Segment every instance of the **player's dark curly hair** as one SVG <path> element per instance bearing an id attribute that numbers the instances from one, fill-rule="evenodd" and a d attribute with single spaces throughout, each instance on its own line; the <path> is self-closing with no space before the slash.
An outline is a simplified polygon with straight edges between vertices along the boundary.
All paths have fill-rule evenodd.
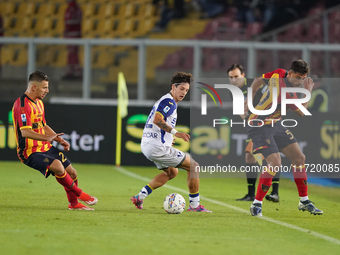
<path id="1" fill-rule="evenodd" d="M 49 81 L 49 80 L 48 76 L 44 73 L 40 71 L 36 71 L 32 73 L 31 73 L 29 77 L 29 82 L 34 81 L 36 82 Z"/>
<path id="2" fill-rule="evenodd" d="M 308 65 L 304 60 L 300 59 L 292 62 L 290 70 L 291 70 L 295 73 L 304 74 L 308 74 L 309 72 L 309 67 Z"/>
<path id="3" fill-rule="evenodd" d="M 178 72 L 173 75 L 171 80 L 170 89 L 172 88 L 172 84 L 175 84 L 177 86 L 181 84 L 182 83 L 188 83 L 190 86 L 193 80 L 193 77 L 191 73 L 179 72 Z"/>
<path id="4" fill-rule="evenodd" d="M 233 70 L 238 68 L 240 71 L 242 75 L 244 72 L 244 67 L 240 64 L 233 64 L 228 68 L 227 73 L 228 73 Z"/>

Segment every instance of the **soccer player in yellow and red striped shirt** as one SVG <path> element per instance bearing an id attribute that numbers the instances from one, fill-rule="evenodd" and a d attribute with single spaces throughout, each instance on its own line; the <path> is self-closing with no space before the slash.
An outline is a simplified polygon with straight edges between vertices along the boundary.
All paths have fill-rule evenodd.
<path id="1" fill-rule="evenodd" d="M 273 88 L 277 88 L 278 105 L 274 112 L 266 116 L 259 116 L 253 113 L 249 116 L 248 121 L 252 126 L 247 127 L 248 134 L 253 142 L 253 154 L 260 153 L 265 157 L 267 164 L 266 170 L 261 174 L 255 198 L 250 208 L 252 216 L 262 216 L 262 202 L 272 183 L 272 180 L 276 173 L 272 169 L 280 169 L 281 163 L 280 151 L 291 161 L 293 172 L 295 182 L 299 193 L 300 201 L 298 206 L 299 210 L 308 211 L 313 214 L 324 214 L 321 210 L 315 207 L 308 197 L 307 175 L 305 168 L 305 156 L 302 152 L 298 144 L 296 139 L 290 131 L 281 124 L 281 88 L 290 87 L 300 87 L 302 84 L 305 89 L 311 92 L 314 85 L 313 80 L 309 77 L 307 77 L 309 70 L 308 64 L 302 60 L 296 60 L 291 64 L 291 68 L 288 72 L 282 69 L 277 69 L 272 72 L 264 74 L 263 77 L 255 78 L 251 86 L 254 95 L 261 85 L 266 83 L 269 78 L 268 90 L 263 95 L 259 102 L 254 108 L 258 110 L 265 110 L 271 108 L 273 101 L 273 96 L 272 94 Z M 304 116 L 304 113 L 294 105 L 286 105 L 300 116 Z M 287 93 L 286 98 L 297 98 L 296 93 Z M 264 124 L 261 126 L 256 126 L 256 119 L 262 119 Z M 308 102 L 301 104 L 308 109 Z"/>
<path id="2" fill-rule="evenodd" d="M 26 92 L 19 98 L 15 102 L 12 110 L 14 127 L 17 145 L 17 153 L 19 158 L 24 164 L 41 172 L 47 178 L 50 174 L 54 175 L 59 183 L 64 186 L 68 198 L 70 210 L 93 210 L 93 208 L 88 207 L 78 202 L 78 199 L 90 205 L 96 204 L 98 199 L 83 192 L 78 186 L 77 173 L 63 152 L 52 146 L 51 142 L 56 141 L 62 145 L 65 151 L 69 151 L 70 144 L 61 137 L 63 133 L 56 133 L 46 124 L 43 99 L 49 92 L 49 79 L 47 75 L 39 71 L 34 71 L 29 77 L 28 86 Z"/>

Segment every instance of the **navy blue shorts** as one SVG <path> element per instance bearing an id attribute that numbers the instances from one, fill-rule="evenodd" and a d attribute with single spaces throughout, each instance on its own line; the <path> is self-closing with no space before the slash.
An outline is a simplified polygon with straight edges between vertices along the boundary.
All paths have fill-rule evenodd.
<path id="1" fill-rule="evenodd" d="M 26 165 L 39 171 L 47 178 L 50 174 L 54 175 L 54 173 L 50 171 L 49 172 L 49 167 L 55 159 L 59 160 L 63 165 L 65 169 L 71 164 L 71 161 L 67 159 L 63 152 L 52 146 L 51 149 L 46 152 L 38 152 L 32 153 L 24 163 Z"/>
<path id="2" fill-rule="evenodd" d="M 277 121 L 273 127 L 270 125 L 265 125 L 261 127 L 247 127 L 248 135 L 252 139 L 253 145 L 253 154 L 260 153 L 266 158 L 271 154 L 279 152 L 287 146 L 298 141 L 296 139 L 293 135 L 287 128 L 281 125 L 281 121 Z"/>

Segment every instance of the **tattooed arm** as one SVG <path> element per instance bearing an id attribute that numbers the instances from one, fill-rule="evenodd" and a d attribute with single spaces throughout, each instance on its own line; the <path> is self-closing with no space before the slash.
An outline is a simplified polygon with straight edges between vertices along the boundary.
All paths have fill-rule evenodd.
<path id="1" fill-rule="evenodd" d="M 163 115 L 156 111 L 153 123 L 163 130 L 169 133 L 170 133 L 173 128 L 166 123 L 164 119 Z M 175 135 L 176 137 L 181 138 L 185 141 L 188 142 L 190 138 L 190 135 L 185 133 L 179 132 L 178 131 Z"/>
<path id="2" fill-rule="evenodd" d="M 155 116 L 153 123 L 157 125 L 158 127 L 167 132 L 170 133 L 173 128 L 166 123 L 163 117 L 163 115 L 161 115 L 158 111 L 157 113 L 156 111 Z"/>

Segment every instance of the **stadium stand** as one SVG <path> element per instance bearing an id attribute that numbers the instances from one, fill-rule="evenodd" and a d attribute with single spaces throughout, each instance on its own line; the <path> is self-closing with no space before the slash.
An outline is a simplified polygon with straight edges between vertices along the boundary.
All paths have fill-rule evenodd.
<path id="1" fill-rule="evenodd" d="M 312 43 L 321 43 L 325 42 L 323 23 L 323 15 L 328 13 L 329 33 L 329 43 L 340 43 L 340 6 L 328 12 L 324 9 L 323 1 L 319 1 L 316 5 L 308 10 L 305 17 L 292 23 L 269 34 L 271 38 L 275 38 L 279 42 Z M 260 37 L 263 27 L 262 22 L 257 22 L 245 24 L 236 20 L 235 15 L 236 11 L 234 8 L 230 8 L 223 16 L 208 21 L 203 31 L 195 35 L 194 39 L 205 40 L 215 40 L 242 41 L 263 40 L 267 41 L 268 39 L 264 37 Z M 209 73 L 213 70 L 219 70 L 221 73 L 228 69 L 229 64 L 236 63 L 245 63 L 246 55 L 241 51 L 218 49 L 203 49 L 202 71 Z M 289 66 L 292 60 L 297 58 L 301 58 L 301 52 L 297 51 L 281 51 L 275 52 L 259 50 L 257 53 L 257 72 L 261 73 L 266 70 L 270 69 L 273 64 L 273 59 L 277 59 L 275 66 Z M 171 69 L 177 66 L 182 66 L 183 48 L 167 56 L 163 64 L 157 67 L 158 70 Z M 325 72 L 324 67 L 321 63 L 320 59 L 323 53 L 316 52 L 311 55 L 311 67 L 315 70 L 320 70 L 321 75 Z M 332 56 L 332 65 L 333 75 L 338 63 L 336 58 Z M 189 70 L 193 68 L 189 60 L 185 66 Z M 169 60 L 171 64 L 167 63 Z"/>
<path id="2" fill-rule="evenodd" d="M 146 36 L 151 30 L 158 15 L 150 1 L 143 0 L 137 1 L 125 1 L 121 0 L 108 3 L 108 1 L 90 1 L 78 0 L 83 12 L 82 32 L 84 38 L 133 38 Z M 63 37 L 64 22 L 63 18 L 67 3 L 65 0 L 40 0 L 26 1 L 22 0 L 20 1 L 4 1 L 0 3 L 0 13 L 2 13 L 4 21 L 5 36 L 26 37 Z M 60 58 L 56 56 L 55 61 L 49 62 L 50 66 L 60 66 Z M 59 47 L 58 51 L 52 48 L 48 51 L 63 55 L 62 51 L 67 49 Z M 11 47 L 8 49 L 15 52 L 20 51 L 20 47 Z M 96 54 L 99 55 L 105 55 L 106 49 Z M 24 65 L 28 60 L 18 62 Z"/>
<path id="3" fill-rule="evenodd" d="M 83 10 L 82 31 L 82 38 L 130 38 L 175 39 L 217 40 L 239 41 L 269 40 L 261 36 L 263 24 L 259 22 L 246 24 L 236 20 L 236 8 L 229 7 L 224 14 L 213 19 L 201 20 L 198 13 L 189 12 L 187 18 L 171 21 L 165 33 L 152 34 L 152 29 L 159 18 L 160 11 L 156 9 L 151 0 L 117 0 L 113 1 L 103 0 L 76 0 Z M 67 6 L 66 0 L 5 0 L 0 2 L 0 12 L 3 16 L 5 36 L 13 37 L 52 37 L 59 38 L 63 37 L 64 23 L 64 13 Z M 270 37 L 280 42 L 301 42 L 318 43 L 325 41 L 322 19 L 324 14 L 328 15 L 329 30 L 328 37 L 330 43 L 340 43 L 340 7 L 328 12 L 321 4 L 306 11 L 306 18 L 292 23 L 271 34 Z M 138 81 L 136 73 L 138 62 L 137 48 L 129 46 L 92 46 L 92 67 L 95 73 L 98 69 L 99 76 L 93 75 L 94 83 L 102 83 L 106 87 L 117 82 L 117 71 L 124 70 L 128 84 L 134 84 Z M 148 47 L 147 52 L 146 75 L 147 81 L 153 81 L 164 73 L 180 69 L 187 71 L 192 71 L 193 65 L 193 50 L 189 47 Z M 203 74 L 212 73 L 225 73 L 229 65 L 236 62 L 245 63 L 247 58 L 247 51 L 227 49 L 211 49 L 207 48 L 202 51 L 201 65 Z M 65 68 L 67 61 L 67 50 L 65 45 L 38 45 L 37 50 L 37 67 Z M 301 52 L 295 51 L 280 51 L 258 50 L 257 55 L 257 72 L 260 73 L 274 66 L 287 66 L 293 58 L 301 57 Z M 22 45 L 4 45 L 1 49 L 1 64 L 17 67 L 24 67 L 27 63 L 27 47 Z M 325 73 L 325 68 L 318 59 L 323 57 L 322 53 L 315 52 L 311 56 L 311 69 L 319 68 L 321 74 Z M 338 54 L 332 54 L 330 64 L 331 74 L 335 75 L 338 71 Z M 80 50 L 80 60 L 82 65 L 84 51 Z"/>

